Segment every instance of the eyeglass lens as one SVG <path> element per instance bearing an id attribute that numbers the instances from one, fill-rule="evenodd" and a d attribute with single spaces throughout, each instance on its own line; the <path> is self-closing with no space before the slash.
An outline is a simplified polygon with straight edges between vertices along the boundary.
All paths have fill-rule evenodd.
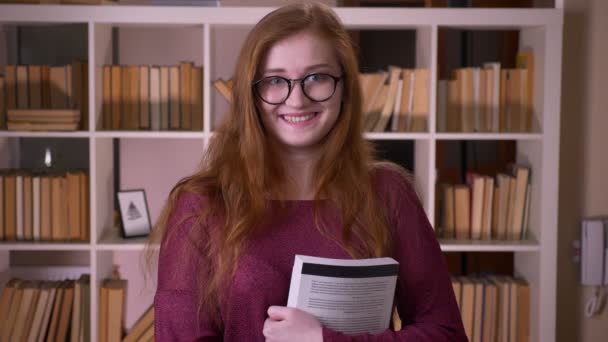
<path id="1" fill-rule="evenodd" d="M 301 83 L 300 80 L 291 80 L 278 76 L 273 76 L 262 79 L 256 86 L 258 94 L 264 101 L 273 104 L 279 104 L 285 102 L 293 89 L 298 83 L 303 84 L 303 92 L 310 100 L 318 102 L 324 101 L 330 98 L 335 91 L 336 81 L 332 76 L 325 74 L 312 74 L 306 76 Z"/>

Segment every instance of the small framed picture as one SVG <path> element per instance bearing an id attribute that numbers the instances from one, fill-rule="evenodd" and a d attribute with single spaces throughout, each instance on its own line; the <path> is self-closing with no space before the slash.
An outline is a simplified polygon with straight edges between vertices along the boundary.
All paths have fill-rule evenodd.
<path id="1" fill-rule="evenodd" d="M 133 190 L 126 190 L 117 192 L 117 196 L 120 212 L 120 218 L 122 229 L 122 234 L 124 238 L 147 236 L 151 231 L 152 227 L 145 192 L 143 189 L 137 189 Z"/>

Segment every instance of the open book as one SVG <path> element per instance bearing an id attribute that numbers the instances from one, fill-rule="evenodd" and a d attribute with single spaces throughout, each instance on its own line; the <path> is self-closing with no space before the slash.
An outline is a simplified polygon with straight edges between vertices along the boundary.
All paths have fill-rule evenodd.
<path id="1" fill-rule="evenodd" d="M 379 333 L 388 328 L 391 317 L 399 263 L 391 258 L 379 258 L 354 260 L 344 259 L 333 259 L 296 255 L 292 275 L 287 306 L 300 309 L 312 314 L 325 326 L 333 330 L 348 334 L 370 333 L 374 334 Z"/>

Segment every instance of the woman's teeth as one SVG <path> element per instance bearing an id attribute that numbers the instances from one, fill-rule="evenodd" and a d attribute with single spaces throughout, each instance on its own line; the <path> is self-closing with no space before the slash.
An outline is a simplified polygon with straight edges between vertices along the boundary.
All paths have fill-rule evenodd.
<path id="1" fill-rule="evenodd" d="M 296 116 L 282 115 L 283 119 L 289 122 L 295 123 L 300 122 L 307 121 L 315 117 L 316 113 L 312 113 L 307 115 L 301 116 Z"/>

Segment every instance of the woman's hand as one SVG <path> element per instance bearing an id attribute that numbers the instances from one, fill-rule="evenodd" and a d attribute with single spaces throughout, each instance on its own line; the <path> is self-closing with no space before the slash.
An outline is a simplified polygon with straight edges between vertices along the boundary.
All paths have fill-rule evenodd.
<path id="1" fill-rule="evenodd" d="M 269 318 L 264 322 L 263 333 L 267 342 L 323 342 L 322 331 L 322 325 L 314 316 L 304 311 L 295 308 L 276 306 L 271 306 L 267 311 Z"/>

